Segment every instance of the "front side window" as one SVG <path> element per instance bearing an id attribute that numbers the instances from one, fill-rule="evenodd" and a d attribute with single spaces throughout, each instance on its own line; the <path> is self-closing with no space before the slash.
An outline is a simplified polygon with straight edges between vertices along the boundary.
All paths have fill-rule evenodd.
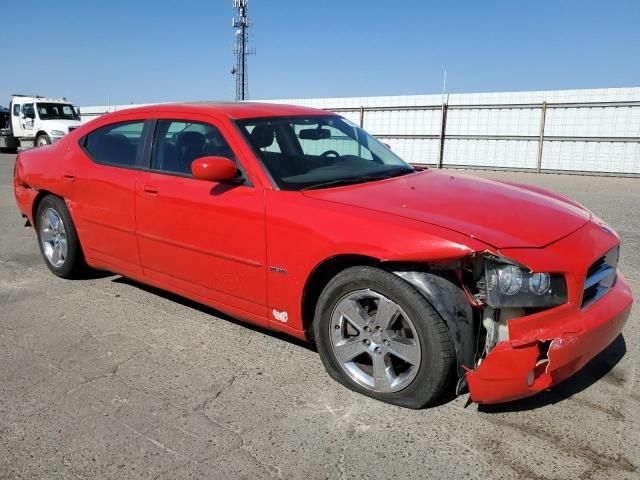
<path id="1" fill-rule="evenodd" d="M 73 106 L 69 104 L 55 103 L 50 103 L 38 102 L 36 105 L 40 119 L 45 120 L 55 120 L 59 119 L 68 120 L 81 120 Z"/>
<path id="2" fill-rule="evenodd" d="M 191 175 L 191 164 L 195 159 L 206 156 L 219 156 L 235 160 L 233 152 L 226 140 L 217 128 L 209 124 L 197 122 L 170 120 L 158 120 L 155 133 L 155 140 L 153 148 L 151 161 L 152 169 L 176 174 Z"/>
<path id="3" fill-rule="evenodd" d="M 141 142 L 144 126 L 144 121 L 132 121 L 112 124 L 104 126 L 93 131 L 86 135 L 84 142 L 84 148 L 97 163 L 101 163 L 118 166 L 129 167 L 143 167 L 143 164 L 138 164 L 137 159 L 141 157 L 137 153 Z"/>
<path id="4" fill-rule="evenodd" d="M 280 189 L 297 190 L 327 187 L 378 180 L 413 172 L 412 168 L 371 135 L 345 119 L 335 115 L 304 117 L 277 117 L 242 120 L 237 122 L 242 132 Z"/>
<path id="5" fill-rule="evenodd" d="M 28 104 L 23 104 L 22 107 L 22 112 L 25 118 L 31 118 L 31 119 L 35 118 L 35 114 L 34 107 L 32 103 Z"/>

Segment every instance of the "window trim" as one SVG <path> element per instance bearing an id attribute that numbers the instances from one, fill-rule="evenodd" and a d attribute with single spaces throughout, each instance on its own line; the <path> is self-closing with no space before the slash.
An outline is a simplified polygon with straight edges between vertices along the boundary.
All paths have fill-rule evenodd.
<path id="1" fill-rule="evenodd" d="M 240 174 L 237 178 L 244 180 L 236 185 L 253 188 L 254 185 L 239 159 L 237 151 L 228 140 L 223 129 L 211 122 L 181 118 L 153 118 L 133 119 L 121 120 L 101 125 L 83 135 L 78 139 L 77 144 L 87 157 L 94 163 L 98 165 L 129 170 L 166 175 L 201 181 L 188 174 L 184 174 L 177 172 L 172 172 L 151 168 L 152 151 L 155 145 L 157 125 L 160 120 L 208 124 L 216 128 L 223 137 L 234 154 L 235 158 L 234 162 Z M 98 160 L 86 147 L 87 137 L 92 133 L 100 129 L 114 125 L 132 123 L 138 123 L 143 122 L 143 131 L 136 152 L 136 163 L 140 163 L 140 165 L 126 165 L 109 162 L 103 162 Z M 244 140 L 239 130 L 236 131 L 243 142 Z M 219 183 L 234 183 L 232 182 L 216 182 Z M 233 126 L 238 127 L 232 122 Z"/>
<path id="2" fill-rule="evenodd" d="M 273 188 L 277 191 L 296 191 L 294 190 L 284 190 L 279 184 L 266 166 L 259 152 L 248 139 L 246 133 L 245 135 L 246 130 L 243 124 L 252 121 L 261 121 L 261 120 L 294 118 L 298 117 L 303 118 L 308 118 L 309 114 L 301 114 L 299 115 L 294 115 L 276 116 L 272 115 L 252 117 L 237 119 L 231 119 L 230 121 L 239 137 L 251 151 L 254 157 L 271 182 Z M 320 114 L 314 116 L 318 117 L 337 118 L 343 119 L 345 118 L 335 113 L 327 112 L 326 115 Z"/>
<path id="3" fill-rule="evenodd" d="M 102 125 L 87 133 L 78 139 L 78 144 L 87 157 L 94 163 L 102 166 L 106 166 L 138 171 L 144 171 L 149 169 L 149 157 L 145 157 L 145 143 L 150 125 L 149 119 L 135 119 L 119 121 Z M 131 123 L 143 123 L 143 128 L 139 144 L 136 146 L 135 165 L 128 165 L 111 162 L 100 161 L 87 149 L 86 144 L 88 136 L 103 128 L 118 125 L 130 124 Z"/>
<path id="4" fill-rule="evenodd" d="M 153 168 L 152 164 L 153 152 L 157 145 L 158 133 L 158 124 L 162 121 L 188 123 L 193 123 L 211 126 L 216 129 L 223 138 L 234 155 L 235 159 L 228 159 L 233 161 L 240 174 L 237 178 L 245 180 L 238 186 L 245 186 L 253 188 L 254 186 L 241 163 L 237 152 L 228 140 L 223 130 L 218 126 L 213 123 L 202 120 L 195 120 L 183 118 L 153 118 L 154 124 L 149 134 L 150 140 L 147 155 L 147 171 L 151 173 L 173 176 L 195 180 L 199 180 L 192 176 L 192 174 L 188 174 Z M 216 182 L 219 183 L 226 183 L 224 182 Z"/>
<path id="5" fill-rule="evenodd" d="M 262 155 L 262 151 L 254 146 L 250 139 L 250 136 L 246 128 L 247 124 L 262 121 L 281 121 L 294 120 L 300 118 L 310 118 L 319 119 L 324 118 L 341 120 L 351 127 L 355 128 L 357 133 L 355 140 L 361 144 L 360 134 L 363 133 L 367 139 L 365 146 L 373 156 L 379 156 L 369 146 L 368 138 L 370 138 L 380 146 L 381 151 L 386 152 L 386 150 L 383 143 L 373 135 L 365 131 L 347 119 L 334 113 L 327 112 L 323 114 L 311 115 L 303 114 L 281 115 L 258 116 L 235 119 L 231 120 L 241 138 L 251 151 L 258 163 L 265 173 L 271 182 L 274 190 L 299 191 L 303 191 L 300 189 L 291 189 L 281 186 L 263 160 Z M 415 171 L 411 165 L 394 152 L 389 150 L 390 154 L 403 165 L 409 169 Z M 376 161 L 373 159 L 366 161 Z"/>

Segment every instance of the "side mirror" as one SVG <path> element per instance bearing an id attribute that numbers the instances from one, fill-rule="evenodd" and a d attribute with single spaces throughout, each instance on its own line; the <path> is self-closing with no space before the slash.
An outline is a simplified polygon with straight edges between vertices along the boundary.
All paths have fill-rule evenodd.
<path id="1" fill-rule="evenodd" d="M 220 182 L 226 180 L 230 180 L 236 177 L 238 171 L 235 163 L 228 158 L 216 156 L 206 156 L 195 159 L 191 164 L 191 169 L 193 177 L 197 179 Z"/>

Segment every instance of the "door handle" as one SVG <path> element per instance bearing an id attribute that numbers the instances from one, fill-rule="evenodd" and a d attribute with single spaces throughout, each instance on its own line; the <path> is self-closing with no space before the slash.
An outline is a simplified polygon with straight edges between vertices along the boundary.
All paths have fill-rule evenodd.
<path id="1" fill-rule="evenodd" d="M 144 185 L 143 187 L 143 191 L 146 195 L 151 196 L 157 196 L 158 194 L 158 188 L 154 186 L 148 185 Z"/>
<path id="2" fill-rule="evenodd" d="M 70 174 L 66 173 L 62 175 L 65 181 L 71 182 L 75 180 L 75 175 Z"/>

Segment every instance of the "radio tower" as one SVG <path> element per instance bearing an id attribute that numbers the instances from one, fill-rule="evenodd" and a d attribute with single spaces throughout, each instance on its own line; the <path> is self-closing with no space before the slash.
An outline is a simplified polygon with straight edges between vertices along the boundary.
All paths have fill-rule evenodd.
<path id="1" fill-rule="evenodd" d="M 248 98 L 247 56 L 255 54 L 255 49 L 248 49 L 248 42 L 249 38 L 248 29 L 250 25 L 248 19 L 248 0 L 233 0 L 233 7 L 237 11 L 232 21 L 232 25 L 235 30 L 235 45 L 233 52 L 236 56 L 236 65 L 232 68 L 231 73 L 235 76 L 236 90 L 235 101 L 241 101 Z"/>

